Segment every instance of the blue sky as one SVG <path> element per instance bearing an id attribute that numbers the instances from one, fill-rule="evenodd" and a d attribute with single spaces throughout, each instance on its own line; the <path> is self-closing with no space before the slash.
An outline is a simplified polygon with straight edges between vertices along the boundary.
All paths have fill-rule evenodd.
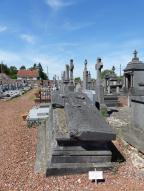
<path id="1" fill-rule="evenodd" d="M 50 77 L 51 77 L 55 74 L 60 76 L 62 71 L 71 58 L 73 58 L 75 63 L 75 76 L 82 76 L 84 65 L 84 60 L 88 59 L 88 68 L 91 72 L 93 77 L 95 77 L 95 65 L 97 57 L 101 57 L 104 64 L 104 69 L 111 68 L 114 64 L 118 73 L 119 71 L 120 63 L 123 69 L 132 57 L 132 52 L 137 48 L 141 60 L 144 60 L 144 1 L 142 0 L 61 0 L 0 0 L 0 60 L 1 60 L 8 65 L 14 65 L 19 68 L 23 63 L 26 67 L 30 67 L 35 62 L 41 62 L 45 71 L 48 65 Z"/>

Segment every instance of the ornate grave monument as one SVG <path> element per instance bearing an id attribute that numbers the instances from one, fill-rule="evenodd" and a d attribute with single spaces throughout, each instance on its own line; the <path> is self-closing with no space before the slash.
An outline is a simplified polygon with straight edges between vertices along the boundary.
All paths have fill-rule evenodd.
<path id="1" fill-rule="evenodd" d="M 85 60 L 84 65 L 85 65 L 83 73 L 83 90 L 90 90 L 94 89 L 93 86 L 93 82 L 91 78 L 91 74 L 90 71 L 87 70 L 87 60 Z"/>
<path id="2" fill-rule="evenodd" d="M 102 86 L 101 79 L 101 70 L 103 67 L 103 63 L 101 62 L 101 58 L 97 58 L 97 62 L 95 66 L 95 68 L 97 72 L 96 87 L 96 102 L 97 108 L 101 109 L 102 110 L 106 110 L 106 106 L 104 102 L 104 87 Z"/>
<path id="3" fill-rule="evenodd" d="M 129 97 L 130 105 L 129 103 L 131 114 L 131 126 L 127 129 L 125 129 L 124 134 L 124 136 L 127 142 L 128 142 L 142 152 L 144 152 L 144 122 L 143 118 L 144 114 L 144 63 L 138 59 L 137 52 L 135 49 L 134 54 L 134 58 L 133 56 L 131 63 L 130 61 L 124 71 L 125 81 L 125 89 L 128 93 L 129 91 Z"/>
<path id="4" fill-rule="evenodd" d="M 70 91 L 74 91 L 73 75 L 74 66 L 73 61 L 71 58 L 69 66 L 67 63 L 66 68 L 67 69 L 63 72 L 61 82 L 62 80 L 61 86 L 60 88 L 62 93 Z"/>

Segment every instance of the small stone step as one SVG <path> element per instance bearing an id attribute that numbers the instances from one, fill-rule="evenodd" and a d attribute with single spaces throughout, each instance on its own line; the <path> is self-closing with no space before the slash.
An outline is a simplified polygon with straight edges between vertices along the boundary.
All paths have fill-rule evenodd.
<path id="1" fill-rule="evenodd" d="M 71 151 L 73 150 L 62 150 L 64 151 L 60 150 L 54 150 L 53 153 L 54 156 L 110 156 L 112 155 L 111 151 L 93 151 L 79 150 Z"/>
<path id="2" fill-rule="evenodd" d="M 52 156 L 52 163 L 95 163 L 104 162 L 102 163 L 107 162 L 111 162 L 111 155 L 107 156 L 66 156 L 68 155 L 62 156 L 54 156 L 56 155 Z"/>
<path id="3" fill-rule="evenodd" d="M 96 168 L 98 170 L 106 170 L 111 169 L 118 164 L 115 163 L 107 162 L 103 163 L 51 163 L 50 166 L 47 167 L 46 176 L 50 176 L 63 175 L 69 174 L 82 173 L 88 173 L 88 171 L 93 170 Z"/>

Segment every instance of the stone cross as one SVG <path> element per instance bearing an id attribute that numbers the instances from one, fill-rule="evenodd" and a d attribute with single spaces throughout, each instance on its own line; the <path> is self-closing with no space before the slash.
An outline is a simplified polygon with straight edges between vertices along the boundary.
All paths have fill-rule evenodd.
<path id="1" fill-rule="evenodd" d="M 85 67 L 85 70 L 87 70 L 87 62 L 86 58 L 84 63 Z"/>
<path id="2" fill-rule="evenodd" d="M 138 58 L 137 57 L 138 52 L 135 50 L 133 54 L 134 54 L 134 58 Z"/>
<path id="3" fill-rule="evenodd" d="M 83 75 L 83 89 L 87 89 L 88 87 L 88 77 L 87 64 L 87 60 L 85 60 L 84 65 L 85 65 Z"/>
<path id="4" fill-rule="evenodd" d="M 104 92 L 103 88 L 101 84 L 101 70 L 103 67 L 103 63 L 101 62 L 101 58 L 97 58 L 97 62 L 95 66 L 96 71 L 97 69 L 97 73 L 96 88 L 96 98 L 98 103 L 100 104 L 104 104 Z"/>
<path id="5" fill-rule="evenodd" d="M 101 70 L 103 67 L 103 63 L 101 62 L 101 58 L 97 58 L 97 62 L 95 66 L 95 68 L 97 71 L 97 81 L 100 82 L 101 76 Z"/>
<path id="6" fill-rule="evenodd" d="M 70 61 L 70 68 L 69 66 L 70 72 L 70 81 L 72 84 L 73 80 L 73 71 L 74 67 L 73 60 L 72 58 Z"/>

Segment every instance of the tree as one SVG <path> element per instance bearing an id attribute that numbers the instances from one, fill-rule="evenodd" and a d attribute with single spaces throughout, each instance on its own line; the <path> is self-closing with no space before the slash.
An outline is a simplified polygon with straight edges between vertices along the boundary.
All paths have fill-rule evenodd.
<path id="1" fill-rule="evenodd" d="M 81 78 L 80 77 L 76 77 L 74 80 L 76 83 L 81 82 Z"/>
<path id="2" fill-rule="evenodd" d="M 45 80 L 49 79 L 48 78 L 47 75 L 43 70 L 41 63 L 36 64 L 35 62 L 33 66 L 31 69 L 38 69 L 39 71 L 39 73 L 40 79 Z"/>
<path id="3" fill-rule="evenodd" d="M 20 70 L 26 70 L 26 68 L 23 64 L 20 68 Z"/>
<path id="4" fill-rule="evenodd" d="M 104 79 L 106 79 L 104 78 L 108 75 L 112 75 L 113 73 L 114 75 L 113 70 L 109 70 L 107 69 L 101 72 L 101 78 Z"/>
<path id="5" fill-rule="evenodd" d="M 5 64 L 2 62 L 1 61 L 0 68 L 0 73 L 4 73 L 10 77 L 10 78 L 15 79 L 17 78 L 17 68 L 14 66 L 10 66 L 10 68 Z"/>
<path id="6" fill-rule="evenodd" d="M 7 65 L 2 62 L 1 61 L 0 68 L 0 73 L 4 73 L 8 75 L 10 74 L 10 70 Z"/>
<path id="7" fill-rule="evenodd" d="M 10 71 L 17 73 L 15 72 L 17 72 L 17 68 L 14 66 L 10 66 Z"/>
<path id="8" fill-rule="evenodd" d="M 12 79 L 16 79 L 17 77 L 17 68 L 14 66 L 10 66 L 10 76 Z"/>
<path id="9" fill-rule="evenodd" d="M 32 68 L 34 69 L 37 69 L 37 64 L 35 62 Z"/>

